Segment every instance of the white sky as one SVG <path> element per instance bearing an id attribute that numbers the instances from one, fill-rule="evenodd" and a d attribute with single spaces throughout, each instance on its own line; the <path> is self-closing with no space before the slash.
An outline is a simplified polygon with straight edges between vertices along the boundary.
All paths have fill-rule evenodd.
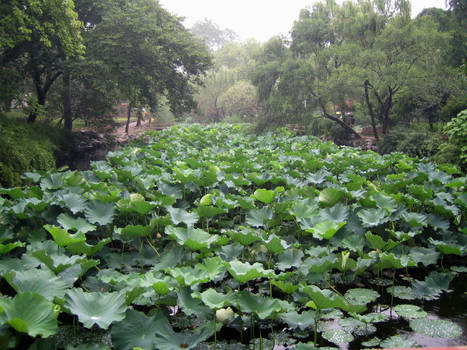
<path id="1" fill-rule="evenodd" d="M 300 10 L 306 7 L 310 7 L 316 0 L 159 0 L 160 4 L 172 13 L 178 16 L 185 17 L 184 23 L 186 27 L 191 27 L 194 23 L 207 19 L 211 20 L 223 29 L 230 29 L 237 33 L 240 40 L 253 38 L 261 42 L 265 42 L 270 38 L 278 34 L 282 34 L 287 35 L 292 28 L 294 21 L 298 19 L 298 15 Z M 412 0 L 412 17 L 414 17 L 425 8 L 436 7 L 445 9 L 445 0 Z"/>

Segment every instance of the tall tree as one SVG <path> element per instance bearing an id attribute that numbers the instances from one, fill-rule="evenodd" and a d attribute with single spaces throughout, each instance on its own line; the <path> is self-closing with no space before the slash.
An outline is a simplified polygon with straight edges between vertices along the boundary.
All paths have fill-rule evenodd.
<path id="1" fill-rule="evenodd" d="M 41 1 L 27 0 L 7 0 L 0 3 L 0 62 L 2 66 L 15 62 L 29 77 L 34 85 L 38 105 L 44 107 L 46 100 L 47 94 L 52 86 L 63 71 L 62 62 L 68 57 L 83 55 L 84 49 L 80 31 L 82 24 L 77 18 L 72 0 L 45 0 Z M 32 111 L 28 118 L 28 122 L 34 122 L 37 116 L 36 112 Z M 6 73 L 2 70 L 2 74 Z"/>
<path id="2" fill-rule="evenodd" d="M 220 28 L 217 24 L 212 21 L 208 19 L 204 19 L 203 21 L 199 21 L 192 26 L 191 31 L 195 36 L 203 42 L 213 51 L 217 50 L 223 47 L 225 44 L 234 40 L 237 38 L 237 34 L 229 29 L 224 29 Z"/>
<path id="3" fill-rule="evenodd" d="M 129 123 L 131 108 L 138 103 L 145 101 L 150 103 L 156 99 L 158 95 L 163 95 L 167 97 L 172 110 L 176 114 L 189 110 L 193 107 L 194 84 L 199 83 L 201 75 L 210 65 L 210 55 L 203 45 L 198 43 L 190 32 L 183 27 L 179 18 L 175 17 L 161 7 L 157 1 L 149 0 L 120 0 L 117 4 L 110 2 L 103 12 L 101 22 L 90 32 L 91 39 L 89 44 L 94 52 L 99 53 L 99 60 L 108 68 L 109 76 L 116 81 L 122 96 L 128 100 L 128 110 L 127 131 Z"/>

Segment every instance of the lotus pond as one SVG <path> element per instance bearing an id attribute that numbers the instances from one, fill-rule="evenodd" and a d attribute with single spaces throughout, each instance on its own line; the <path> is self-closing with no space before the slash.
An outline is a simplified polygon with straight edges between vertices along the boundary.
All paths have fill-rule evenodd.
<path id="1" fill-rule="evenodd" d="M 63 170 L 52 173 L 25 173 L 29 186 L 0 190 L 0 349 L 157 349 L 162 350 L 203 349 L 286 349 L 400 347 L 465 344 L 466 293 L 467 209 L 466 176 L 451 166 L 438 167 L 427 160 L 418 160 L 401 154 L 381 155 L 333 145 L 308 136 L 296 137 L 285 130 L 260 136 L 248 134 L 243 126 L 178 126 L 150 135 L 150 141 L 110 153 L 106 161 L 94 162 L 90 171 Z M 453 306 L 456 317 L 446 317 L 440 305 Z"/>

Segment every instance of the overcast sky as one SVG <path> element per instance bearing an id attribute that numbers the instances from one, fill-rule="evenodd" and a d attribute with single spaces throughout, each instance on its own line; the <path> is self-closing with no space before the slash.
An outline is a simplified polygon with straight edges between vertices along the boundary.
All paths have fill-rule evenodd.
<path id="1" fill-rule="evenodd" d="M 227 28 L 232 30 L 239 35 L 239 40 L 244 40 L 250 38 L 254 38 L 259 41 L 264 42 L 273 36 L 280 34 L 287 35 L 292 28 L 294 20 L 298 19 L 299 10 L 310 6 L 317 0 L 159 0 L 162 6 L 177 16 L 185 17 L 184 23 L 186 27 L 190 27 L 195 23 L 205 19 L 209 19 L 224 29 Z M 436 7 L 445 9 L 445 0 L 412 0 L 412 16 L 415 17 L 423 8 Z"/>

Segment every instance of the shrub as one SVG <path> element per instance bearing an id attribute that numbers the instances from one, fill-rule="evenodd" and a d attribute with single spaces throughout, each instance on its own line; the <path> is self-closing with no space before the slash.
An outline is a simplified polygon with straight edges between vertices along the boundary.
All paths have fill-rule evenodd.
<path id="1" fill-rule="evenodd" d="M 439 151 L 436 155 L 435 160 L 441 163 L 449 162 L 450 163 L 459 165 L 465 171 L 467 168 L 467 109 L 463 109 L 457 116 L 447 123 L 443 129 L 448 138 L 448 141 L 442 144 Z"/>

